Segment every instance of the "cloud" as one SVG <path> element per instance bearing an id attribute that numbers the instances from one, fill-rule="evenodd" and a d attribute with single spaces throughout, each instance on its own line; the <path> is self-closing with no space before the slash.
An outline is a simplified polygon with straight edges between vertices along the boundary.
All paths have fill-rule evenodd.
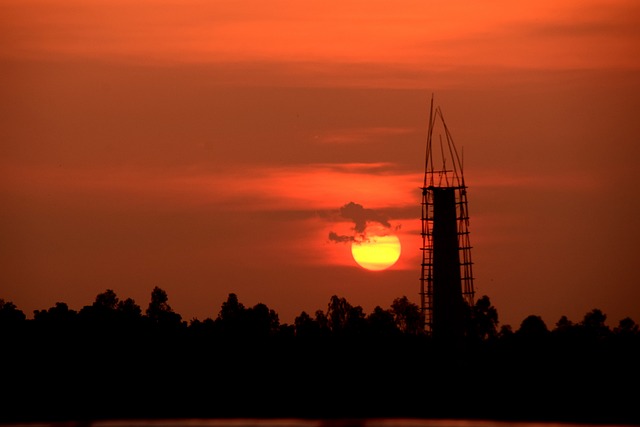
<path id="1" fill-rule="evenodd" d="M 359 204 L 353 202 L 349 202 L 340 208 L 340 218 L 349 220 L 353 222 L 353 227 L 354 235 L 340 235 L 332 231 L 329 234 L 329 240 L 339 243 L 367 241 L 367 228 L 370 223 L 376 223 L 386 229 L 391 228 L 388 217 L 382 213 L 373 209 L 368 209 Z"/>
<path id="2" fill-rule="evenodd" d="M 332 232 L 329 233 L 329 240 L 338 243 L 343 243 L 352 242 L 356 240 L 354 236 L 342 235 L 340 235 L 332 231 Z"/>
<path id="3" fill-rule="evenodd" d="M 336 144 L 366 143 L 370 143 L 373 141 L 383 141 L 386 139 L 395 137 L 400 135 L 410 134 L 416 130 L 410 128 L 394 127 L 372 127 L 368 128 L 358 128 L 337 130 L 323 134 L 317 137 L 321 143 Z"/>
<path id="4" fill-rule="evenodd" d="M 365 232 L 367 226 L 367 222 L 377 222 L 387 228 L 391 226 L 385 216 L 372 209 L 365 209 L 362 205 L 352 202 L 350 202 L 339 209 L 343 218 L 352 220 L 355 224 L 354 229 L 356 232 L 361 234 Z"/>

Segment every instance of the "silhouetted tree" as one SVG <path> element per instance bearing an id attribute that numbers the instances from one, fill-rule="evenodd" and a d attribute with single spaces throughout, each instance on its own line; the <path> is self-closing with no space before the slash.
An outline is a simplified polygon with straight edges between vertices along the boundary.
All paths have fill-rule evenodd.
<path id="1" fill-rule="evenodd" d="M 555 324 L 555 328 L 551 331 L 551 335 L 553 336 L 556 343 L 563 345 L 574 345 L 580 338 L 581 333 L 578 326 L 573 323 L 573 322 L 563 315 Z"/>
<path id="2" fill-rule="evenodd" d="M 149 318 L 154 319 L 158 318 L 162 313 L 168 311 L 172 311 L 171 307 L 168 304 L 168 297 L 167 292 L 156 286 L 152 291 L 151 296 L 151 300 L 147 309 L 146 314 Z"/>
<path id="3" fill-rule="evenodd" d="M 168 303 L 168 297 L 166 291 L 156 286 L 151 293 L 151 300 L 146 311 L 146 316 L 153 322 L 162 326 L 177 326 L 181 324 L 181 316 L 177 313 L 174 312 Z"/>
<path id="4" fill-rule="evenodd" d="M 78 419 L 173 417 L 281 416 L 318 416 L 317 403 L 328 397 L 344 404 L 328 417 L 393 415 L 435 417 L 460 414 L 517 418 L 533 416 L 555 422 L 556 410 L 560 418 L 634 425 L 639 421 L 635 395 L 625 391 L 640 382 L 640 328 L 631 318 L 625 318 L 609 333 L 601 310 L 589 311 L 582 322 L 574 325 L 564 315 L 550 333 L 540 316 L 527 316 L 515 334 L 509 325 L 501 325 L 497 340 L 442 349 L 422 331 L 418 308 L 402 296 L 386 311 L 377 305 L 370 314 L 334 295 L 330 300 L 327 314 L 318 309 L 313 316 L 302 311 L 293 325 L 280 324 L 278 314 L 261 303 L 246 309 L 235 294 L 229 294 L 216 319 L 192 319 L 187 327 L 169 305 L 166 292 L 156 286 L 145 316 L 132 298 L 120 300 L 111 289 L 98 295 L 93 303 L 77 313 L 61 302 L 46 310 L 35 310 L 33 322 L 12 304 L 0 299 L 0 356 L 7 367 L 3 375 L 6 384 L 0 421 L 46 423 L 53 412 L 59 421 Z M 482 298 L 472 308 L 478 336 L 486 338 L 496 334 L 497 316 L 488 298 Z M 491 377 L 462 407 L 451 398 L 462 384 L 477 365 Z M 414 375 L 398 375 L 398 366 L 427 366 L 431 369 L 417 369 Z M 416 383 L 428 385 L 418 396 L 397 391 L 412 390 Z M 547 387 L 545 405 L 536 406 L 539 387 Z M 160 328 L 167 316 L 185 328 Z M 138 377 L 138 388 L 117 379 Z M 3 327 L 9 322 L 23 326 L 8 333 Z M 557 345 L 565 340 L 564 330 L 571 331 L 569 345 Z M 32 390 L 48 390 L 54 383 L 55 393 L 33 393 Z M 352 403 L 354 389 L 364 404 Z M 332 328 L 340 339 L 329 339 Z M 570 396 L 580 403 L 572 404 L 564 396 Z M 339 383 L 344 377 L 349 380 L 343 388 Z M 596 341 L 590 336 L 611 338 Z M 238 341 L 222 339 L 237 336 Z"/>
<path id="5" fill-rule="evenodd" d="M 563 315 L 556 323 L 554 331 L 562 331 L 570 329 L 570 328 L 574 327 L 574 325 L 572 321 L 567 318 L 567 316 Z"/>
<path id="6" fill-rule="evenodd" d="M 115 292 L 111 289 L 107 289 L 106 291 L 102 293 L 97 295 L 95 300 L 93 304 L 94 307 L 98 307 L 102 308 L 106 310 L 116 310 L 119 300 Z"/>
<path id="7" fill-rule="evenodd" d="M 516 330 L 516 335 L 524 339 L 529 340 L 539 340 L 548 337 L 549 331 L 545 323 L 540 316 L 534 315 L 528 315 L 522 322 L 517 332 Z"/>
<path id="8" fill-rule="evenodd" d="M 116 311 L 119 299 L 113 290 L 107 289 L 106 291 L 97 295 L 92 305 L 83 307 L 78 314 L 80 320 L 81 326 L 88 327 L 97 328 L 104 331 L 114 328 L 117 314 Z"/>
<path id="9" fill-rule="evenodd" d="M 345 298 L 341 298 L 335 295 L 333 295 L 330 299 L 327 310 L 328 328 L 335 334 L 341 333 L 347 324 L 348 314 L 352 307 Z"/>
<path id="10" fill-rule="evenodd" d="M 505 339 L 507 340 L 512 338 L 514 334 L 511 325 L 507 324 L 501 326 L 498 335 L 500 339 Z"/>
<path id="11" fill-rule="evenodd" d="M 352 306 L 348 308 L 346 322 L 344 328 L 345 333 L 351 336 L 361 336 L 365 333 L 367 325 L 366 318 L 363 310 L 361 306 Z"/>
<path id="12" fill-rule="evenodd" d="M 75 320 L 77 313 L 75 310 L 70 310 L 67 304 L 63 302 L 56 302 L 55 306 L 50 308 L 47 310 L 34 310 L 34 321 L 63 326 L 67 326 L 71 322 Z"/>
<path id="13" fill-rule="evenodd" d="M 320 326 L 318 322 L 310 316 L 303 310 L 300 315 L 296 317 L 294 321 L 295 331 L 295 336 L 304 339 L 311 339 L 318 338 L 320 334 Z"/>
<path id="14" fill-rule="evenodd" d="M 593 309 L 593 310 L 584 315 L 583 321 L 579 325 L 582 329 L 586 338 L 594 340 L 602 340 L 608 338 L 611 333 L 609 327 L 605 324 L 606 320 L 606 315 L 599 309 Z"/>
<path id="15" fill-rule="evenodd" d="M 0 299 L 0 328 L 6 329 L 14 327 L 22 323 L 26 320 L 25 314 L 20 310 L 17 307 L 13 302 Z"/>
<path id="16" fill-rule="evenodd" d="M 284 323 L 279 325 L 277 333 L 277 336 L 284 339 L 289 340 L 293 339 L 296 335 L 296 329 L 294 325 L 286 324 L 288 323 Z"/>
<path id="17" fill-rule="evenodd" d="M 141 317 L 142 313 L 141 307 L 135 303 L 134 299 L 128 298 L 123 301 L 119 301 L 117 304 L 117 311 L 126 317 L 132 319 L 136 319 Z"/>
<path id="18" fill-rule="evenodd" d="M 274 310 L 270 310 L 264 303 L 258 303 L 253 307 L 245 311 L 241 316 L 246 316 L 246 325 L 244 325 L 246 332 L 255 337 L 265 338 L 271 335 L 276 334 L 280 325 L 278 315 Z"/>
<path id="19" fill-rule="evenodd" d="M 383 310 L 380 306 L 376 306 L 371 314 L 367 316 L 368 328 L 372 336 L 381 338 L 397 336 L 400 332 L 397 326 L 393 313 L 389 310 Z"/>
<path id="20" fill-rule="evenodd" d="M 321 310 L 316 310 L 315 314 L 314 315 L 315 321 L 318 325 L 321 334 L 325 335 L 329 332 L 330 332 L 329 324 L 329 320 L 326 314 Z"/>
<path id="21" fill-rule="evenodd" d="M 628 317 L 621 319 L 618 326 L 614 328 L 613 333 L 619 336 L 624 337 L 636 337 L 640 336 L 640 328 L 638 324 L 634 320 Z"/>
<path id="22" fill-rule="evenodd" d="M 194 318 L 189 322 L 188 331 L 189 335 L 198 343 L 203 344 L 210 344 L 216 337 L 218 328 L 213 319 L 207 318 L 201 322 L 198 318 Z"/>
<path id="23" fill-rule="evenodd" d="M 221 309 L 218 315 L 218 319 L 222 321 L 228 322 L 232 322 L 240 318 L 244 314 L 245 308 L 243 304 L 239 302 L 237 295 L 234 293 L 230 293 L 228 296 L 227 301 L 222 303 Z"/>
<path id="24" fill-rule="evenodd" d="M 215 322 L 226 337 L 239 337 L 244 332 L 246 320 L 246 309 L 243 304 L 239 302 L 237 295 L 234 293 L 230 293 L 226 301 L 222 303 L 221 308 Z"/>
<path id="25" fill-rule="evenodd" d="M 78 328 L 83 327 L 83 323 L 79 321 L 78 313 L 74 310 L 69 309 L 68 305 L 63 302 L 56 302 L 55 306 L 52 307 L 47 310 L 34 310 L 33 325 L 33 332 L 39 334 L 41 343 L 50 348 L 54 347 L 73 346 L 78 345 Z M 89 319 L 84 317 L 85 323 L 94 327 L 98 325 L 104 330 L 106 326 L 103 327 L 96 318 L 90 318 L 91 323 L 86 323 Z"/>
<path id="26" fill-rule="evenodd" d="M 492 306 L 488 296 L 485 295 L 478 299 L 471 311 L 471 330 L 470 332 L 472 336 L 481 340 L 495 339 L 498 335 L 497 331 L 498 319 L 498 314 L 496 308 Z"/>
<path id="27" fill-rule="evenodd" d="M 418 306 L 408 300 L 407 296 L 402 296 L 402 297 L 394 299 L 391 309 L 396 325 L 400 331 L 406 334 L 415 335 L 423 332 L 423 320 Z"/>

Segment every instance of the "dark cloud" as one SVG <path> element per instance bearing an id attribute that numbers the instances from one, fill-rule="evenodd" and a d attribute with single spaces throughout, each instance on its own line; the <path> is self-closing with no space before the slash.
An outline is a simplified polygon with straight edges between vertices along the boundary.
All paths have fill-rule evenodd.
<path id="1" fill-rule="evenodd" d="M 387 228 L 391 227 L 386 216 L 372 209 L 366 209 L 361 205 L 350 201 L 349 203 L 340 208 L 340 213 L 343 218 L 351 220 L 354 222 L 354 229 L 356 233 L 364 233 L 368 222 L 376 222 Z"/>
<path id="2" fill-rule="evenodd" d="M 339 235 L 333 231 L 329 233 L 329 240 L 332 241 L 339 243 L 344 243 L 356 241 L 354 236 L 344 235 Z"/>
<path id="3" fill-rule="evenodd" d="M 373 209 L 368 209 L 359 204 L 353 202 L 349 202 L 340 208 L 340 218 L 351 220 L 354 224 L 353 228 L 355 235 L 340 235 L 332 231 L 329 234 L 329 240 L 335 242 L 342 243 L 367 240 L 366 231 L 368 223 L 374 222 L 379 224 L 386 228 L 392 228 L 388 220 L 387 216 L 380 212 Z"/>

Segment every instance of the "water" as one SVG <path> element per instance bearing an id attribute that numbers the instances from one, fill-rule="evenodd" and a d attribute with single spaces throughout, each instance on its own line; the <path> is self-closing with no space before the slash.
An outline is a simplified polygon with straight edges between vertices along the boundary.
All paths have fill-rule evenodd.
<path id="1" fill-rule="evenodd" d="M 279 419 L 240 419 L 170 419 L 148 420 L 106 420 L 87 422 L 36 423 L 0 424 L 3 427 L 629 427 L 629 424 L 600 424 L 549 422 L 501 421 L 493 420 L 419 419 L 331 419 L 321 420 L 291 419 L 287 418 Z"/>

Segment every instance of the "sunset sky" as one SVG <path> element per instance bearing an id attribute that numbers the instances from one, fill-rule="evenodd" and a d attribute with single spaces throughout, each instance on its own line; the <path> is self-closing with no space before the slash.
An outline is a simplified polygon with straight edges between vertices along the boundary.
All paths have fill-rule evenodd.
<path id="1" fill-rule="evenodd" d="M 281 322 L 290 323 L 303 311 L 323 310 L 334 293 L 369 312 L 377 305 L 387 309 L 395 298 L 405 295 L 418 304 L 420 268 L 420 198 L 430 98 L 441 107 L 457 146 L 464 152 L 476 294 L 489 296 L 503 323 L 517 328 L 528 314 L 540 315 L 551 329 L 563 314 L 576 323 L 592 308 L 602 309 L 612 327 L 627 315 L 640 323 L 640 283 L 639 277 L 640 213 L 640 4 L 637 0 L 487 1 L 183 0 L 0 0 L 0 298 L 13 302 L 29 316 L 62 300 L 77 310 L 108 288 L 146 308 L 154 285 L 167 290 L 170 305 L 185 319 L 215 317 L 231 291 L 248 307 L 262 302 L 279 313 Z M 385 271 L 367 271 L 354 262 L 349 244 L 329 236 L 351 236 L 362 219 L 395 232 L 403 246 L 399 262 Z M 346 206 L 361 206 L 362 218 L 347 214 Z"/>

